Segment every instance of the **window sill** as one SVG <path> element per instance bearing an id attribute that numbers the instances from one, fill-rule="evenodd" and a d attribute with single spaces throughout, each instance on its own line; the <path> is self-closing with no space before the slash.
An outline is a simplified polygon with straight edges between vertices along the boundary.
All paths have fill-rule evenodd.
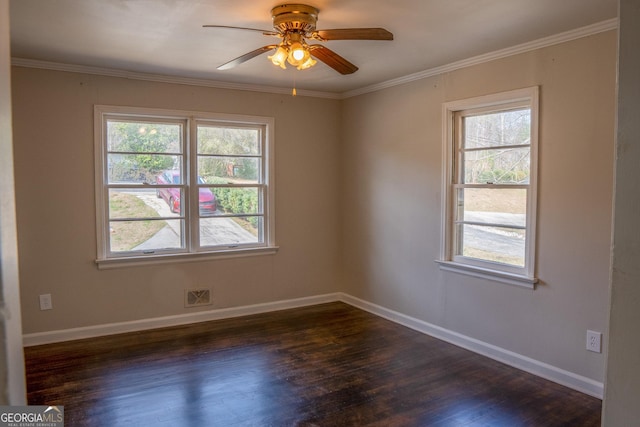
<path id="1" fill-rule="evenodd" d="M 196 262 L 223 259 L 253 256 L 270 255 L 277 253 L 279 246 L 272 246 L 270 247 L 245 249 L 229 250 L 222 252 L 192 253 L 167 254 L 161 255 L 152 255 L 141 257 L 137 256 L 133 257 L 123 257 L 103 259 L 98 259 L 95 261 L 99 270 L 162 264 L 181 262 Z"/>
<path id="2" fill-rule="evenodd" d="M 538 282 L 538 278 L 526 276 L 510 273 L 474 266 L 457 263 L 450 261 L 435 260 L 441 270 L 462 274 L 474 277 L 482 278 L 531 289 L 535 289 L 535 286 Z"/>

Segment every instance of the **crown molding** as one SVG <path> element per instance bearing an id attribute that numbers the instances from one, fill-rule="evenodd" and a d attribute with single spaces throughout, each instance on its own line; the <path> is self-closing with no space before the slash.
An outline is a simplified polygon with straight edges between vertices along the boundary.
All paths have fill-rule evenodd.
<path id="1" fill-rule="evenodd" d="M 266 93 L 291 95 L 291 89 L 280 87 L 225 82 L 208 79 L 183 77 L 177 76 L 148 73 L 136 72 L 124 70 L 54 62 L 13 57 L 11 63 L 13 66 L 31 68 L 105 76 L 164 83 L 177 84 L 224 89 L 249 91 Z M 342 94 L 336 93 L 297 89 L 297 95 L 310 97 L 334 99 L 340 99 Z"/>
<path id="2" fill-rule="evenodd" d="M 563 43 L 618 28 L 618 18 L 613 18 L 608 20 L 540 39 L 466 59 L 401 77 L 347 92 L 342 93 L 342 99 L 353 97 L 373 92 L 423 79 L 468 67 L 527 52 Z"/>
<path id="3" fill-rule="evenodd" d="M 345 99 L 385 89 L 487 62 L 551 46 L 589 36 L 618 28 L 618 18 L 613 18 L 608 20 L 540 39 L 455 62 L 361 88 L 341 93 L 314 91 L 300 89 L 296 93 L 301 96 L 331 99 Z M 288 88 L 238 83 L 231 83 L 199 78 L 192 78 L 97 67 L 20 58 L 12 58 L 12 65 L 21 67 L 80 73 L 166 83 L 226 89 L 290 95 L 292 91 Z"/>

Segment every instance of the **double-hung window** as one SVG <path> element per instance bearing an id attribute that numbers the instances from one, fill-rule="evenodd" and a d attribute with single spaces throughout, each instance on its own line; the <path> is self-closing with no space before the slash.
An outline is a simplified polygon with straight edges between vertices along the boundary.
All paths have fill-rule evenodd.
<path id="1" fill-rule="evenodd" d="M 444 104 L 445 154 L 443 237 L 440 263 L 441 268 L 529 287 L 535 285 L 535 246 L 538 88 L 534 87 L 466 100 L 452 102 Z"/>
<path id="2" fill-rule="evenodd" d="M 95 106 L 96 193 L 98 264 L 103 267 L 181 259 L 194 260 L 216 256 L 234 256 L 275 252 L 273 197 L 273 119 L 267 118 L 121 107 Z"/>

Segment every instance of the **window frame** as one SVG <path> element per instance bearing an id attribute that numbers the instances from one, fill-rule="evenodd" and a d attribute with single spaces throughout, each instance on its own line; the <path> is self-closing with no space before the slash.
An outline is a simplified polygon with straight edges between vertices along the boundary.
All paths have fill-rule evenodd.
<path id="1" fill-rule="evenodd" d="M 273 254 L 278 250 L 275 241 L 275 232 L 274 145 L 274 119 L 269 117 L 147 108 L 100 105 L 94 105 L 94 130 L 97 257 L 95 261 L 99 269 L 114 268 L 137 265 L 145 265 L 169 262 L 191 262 L 212 259 Z M 108 155 L 107 122 L 111 120 L 136 121 L 149 121 L 161 123 L 180 123 L 182 127 L 182 156 L 181 169 L 184 176 L 181 184 L 173 184 L 171 188 L 178 187 L 184 190 L 181 216 L 184 247 L 180 248 L 145 251 L 112 252 L 110 247 L 109 232 L 109 190 L 113 185 L 108 182 Z M 263 193 L 262 204 L 262 241 L 255 243 L 249 243 L 212 246 L 200 246 L 199 236 L 200 230 L 199 222 L 200 218 L 198 196 L 199 188 L 203 186 L 197 179 L 197 128 L 200 123 L 230 127 L 243 127 L 261 129 L 261 151 L 260 155 L 261 171 L 258 185 Z M 141 184 L 131 184 L 135 188 L 141 188 Z"/>
<path id="2" fill-rule="evenodd" d="M 440 257 L 436 261 L 442 270 L 455 272 L 505 283 L 517 285 L 533 289 L 538 280 L 535 276 L 536 266 L 537 181 L 538 159 L 539 86 L 526 88 L 449 102 L 443 104 L 443 152 L 442 225 Z M 457 188 L 470 188 L 466 185 L 459 182 L 461 171 L 461 158 L 458 133 L 460 129 L 459 117 L 513 110 L 519 107 L 529 107 L 531 114 L 530 145 L 530 175 L 528 184 L 501 185 L 489 184 L 483 186 L 490 188 L 527 188 L 524 267 L 520 267 L 510 264 L 489 261 L 455 254 L 455 239 L 458 235 L 455 231 L 456 192 Z M 475 184 L 473 188 L 482 188 L 483 184 Z"/>

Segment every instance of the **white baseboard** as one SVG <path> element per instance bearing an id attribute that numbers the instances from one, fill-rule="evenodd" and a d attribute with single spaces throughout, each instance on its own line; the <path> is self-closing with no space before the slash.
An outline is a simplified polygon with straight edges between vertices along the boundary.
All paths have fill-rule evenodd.
<path id="1" fill-rule="evenodd" d="M 230 318 L 332 302 L 340 301 L 417 331 L 482 355 L 589 395 L 602 399 L 603 395 L 603 383 L 585 377 L 481 341 L 363 300 L 344 293 L 334 293 L 322 295 L 244 306 L 148 319 L 37 333 L 23 335 L 23 343 L 26 347 L 31 346 L 138 331 Z"/>
<path id="2" fill-rule="evenodd" d="M 348 304 L 407 327 L 498 361 L 508 365 L 600 399 L 603 399 L 603 383 L 591 379 L 530 358 L 493 345 L 409 316 L 346 294 L 340 294 L 340 300 Z"/>
<path id="3" fill-rule="evenodd" d="M 339 293 L 321 295 L 238 307 L 217 309 L 206 311 L 147 319 L 107 324 L 28 334 L 23 335 L 23 343 L 24 347 L 74 340 L 161 328 L 244 316 L 325 303 L 339 301 L 340 295 Z"/>

